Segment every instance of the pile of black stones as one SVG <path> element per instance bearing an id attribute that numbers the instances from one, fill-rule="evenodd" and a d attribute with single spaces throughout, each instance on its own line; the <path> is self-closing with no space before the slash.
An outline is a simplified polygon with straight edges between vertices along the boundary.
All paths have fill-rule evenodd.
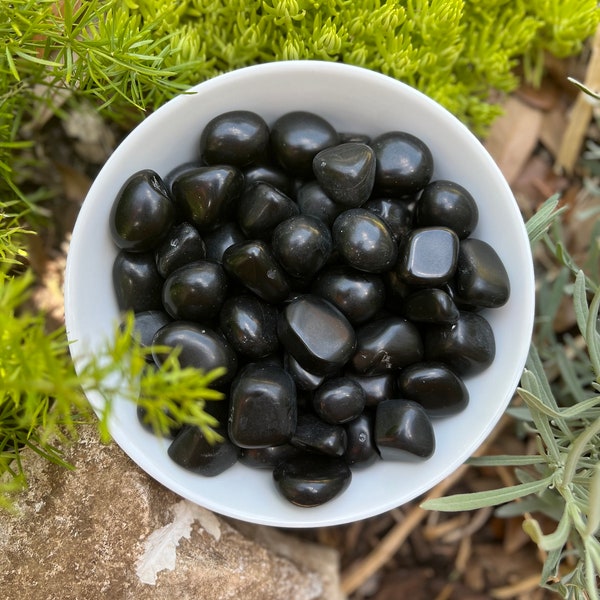
<path id="1" fill-rule="evenodd" d="M 478 205 L 468 190 L 451 180 L 433 180 L 434 158 L 425 142 L 406 131 L 391 131 L 375 137 L 338 131 L 321 116 L 305 111 L 287 112 L 269 125 L 255 112 L 239 110 L 215 116 L 199 134 L 198 159 L 181 165 L 163 177 L 149 169 L 134 173 L 119 191 L 110 214 L 110 231 L 119 252 L 114 262 L 113 281 L 119 309 L 135 312 L 135 329 L 142 343 L 180 349 L 179 363 L 205 371 L 224 366 L 227 372 L 213 385 L 224 392 L 226 400 L 206 404 L 221 424 L 222 443 L 209 444 L 198 427 L 184 426 L 174 431 L 167 453 L 179 466 L 204 476 L 216 476 L 238 461 L 252 468 L 272 469 L 276 489 L 298 506 L 316 506 L 335 498 L 349 486 L 353 470 L 380 460 L 424 461 L 435 453 L 434 420 L 458 414 L 470 401 L 463 379 L 486 370 L 496 356 L 493 330 L 480 311 L 505 305 L 511 292 L 507 272 L 495 250 L 487 242 L 470 236 L 478 222 Z M 156 352 L 152 359 L 160 366 L 166 357 Z"/>

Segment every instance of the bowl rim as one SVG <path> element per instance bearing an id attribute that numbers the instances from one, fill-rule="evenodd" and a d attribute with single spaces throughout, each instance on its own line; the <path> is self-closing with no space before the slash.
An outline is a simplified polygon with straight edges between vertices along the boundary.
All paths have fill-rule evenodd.
<path id="1" fill-rule="evenodd" d="M 318 508 L 285 510 L 281 514 L 249 512 L 238 507 L 224 506 L 221 501 L 206 497 L 204 492 L 191 494 L 179 477 L 171 476 L 149 462 L 142 447 L 132 447 L 128 440 L 131 430 L 130 425 L 111 417 L 108 424 L 114 440 L 149 475 L 176 493 L 218 513 L 241 520 L 267 525 L 293 528 L 338 525 L 374 516 L 414 499 L 430 489 L 453 472 L 478 448 L 500 419 L 517 387 L 527 356 L 533 328 L 535 305 L 535 283 L 530 248 L 524 223 L 513 195 L 499 168 L 476 137 L 451 113 L 421 92 L 396 79 L 362 67 L 325 61 L 302 60 L 266 63 L 245 67 L 220 75 L 196 85 L 161 106 L 128 134 L 107 161 L 89 190 L 74 227 L 65 272 L 65 319 L 67 336 L 76 370 L 80 371 L 91 351 L 104 344 L 104 338 L 89 335 L 81 320 L 94 318 L 82 309 L 78 281 L 86 268 L 78 253 L 96 225 L 90 224 L 97 212 L 98 195 L 114 165 L 135 148 L 140 132 L 150 129 L 166 118 L 190 107 L 190 98 L 200 98 L 242 85 L 252 95 L 252 82 L 279 77 L 290 82 L 319 80 L 323 84 L 331 85 L 328 80 L 352 80 L 357 77 L 361 82 L 396 91 L 398 95 L 420 104 L 425 112 L 442 121 L 478 155 L 484 168 L 495 177 L 494 182 L 505 200 L 510 199 L 504 209 L 510 211 L 515 236 L 514 241 L 528 258 L 518 274 L 525 286 L 519 291 L 522 316 L 512 358 L 513 370 L 496 383 L 504 390 L 504 395 L 482 429 L 460 448 L 453 460 L 447 461 L 426 484 L 415 487 L 409 495 L 397 501 L 390 498 L 376 505 L 347 507 L 348 501 L 340 504 L 340 511 Z M 86 395 L 97 413 L 105 401 L 95 390 L 85 390 Z M 164 450 L 165 442 L 153 438 L 155 444 Z M 244 474 L 245 465 L 235 465 L 234 469 Z M 350 488 L 340 498 L 352 493 Z"/>

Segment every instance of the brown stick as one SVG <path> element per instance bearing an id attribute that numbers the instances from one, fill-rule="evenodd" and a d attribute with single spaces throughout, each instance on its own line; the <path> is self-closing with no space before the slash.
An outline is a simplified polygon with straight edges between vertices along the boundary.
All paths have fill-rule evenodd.
<path id="1" fill-rule="evenodd" d="M 344 593 L 350 595 L 375 573 L 394 555 L 410 534 L 419 524 L 429 512 L 415 505 L 408 513 L 405 519 L 394 526 L 375 548 L 363 559 L 353 565 L 342 575 L 341 586 Z M 448 477 L 435 486 L 426 497 L 427 500 L 443 496 L 449 489 L 463 477 L 470 465 L 464 464 Z M 474 454 L 474 456 L 482 456 L 504 428 L 510 421 L 509 417 L 505 415 L 490 435 Z"/>
<path id="2" fill-rule="evenodd" d="M 555 165 L 555 170 L 559 173 L 564 172 L 571 174 L 580 155 L 581 148 L 592 116 L 593 110 L 589 97 L 585 93 L 580 92 L 572 109 L 567 128 L 564 134 Z M 594 92 L 599 91 L 600 85 L 600 26 L 593 39 L 591 56 L 586 71 L 585 85 Z"/>

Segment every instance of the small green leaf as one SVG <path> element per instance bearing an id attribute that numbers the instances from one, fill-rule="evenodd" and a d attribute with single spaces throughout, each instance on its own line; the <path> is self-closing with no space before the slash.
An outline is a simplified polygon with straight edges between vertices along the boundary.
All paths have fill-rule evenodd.
<path id="1" fill-rule="evenodd" d="M 590 482 L 588 499 L 587 520 L 585 534 L 589 536 L 594 536 L 600 527 L 600 463 L 597 463 L 594 467 L 592 476 Z"/>
<path id="2" fill-rule="evenodd" d="M 526 222 L 526 230 L 531 244 L 533 245 L 544 236 L 551 225 L 565 209 L 565 207 L 557 209 L 560 199 L 559 194 L 555 194 L 543 203 L 536 213 Z"/>
<path id="3" fill-rule="evenodd" d="M 571 528 L 571 522 L 568 511 L 565 510 L 554 532 L 544 535 L 537 520 L 533 518 L 529 518 L 524 521 L 522 526 L 524 530 L 534 542 L 542 549 L 546 551 L 550 551 L 560 549 L 566 544 Z"/>
<path id="4" fill-rule="evenodd" d="M 420 505 L 424 510 L 430 510 L 450 512 L 454 512 L 472 510 L 490 506 L 494 506 L 533 494 L 540 492 L 548 487 L 552 482 L 553 477 L 549 476 L 543 479 L 528 483 L 520 484 L 501 489 L 455 495 L 442 498 L 431 499 L 427 500 Z"/>

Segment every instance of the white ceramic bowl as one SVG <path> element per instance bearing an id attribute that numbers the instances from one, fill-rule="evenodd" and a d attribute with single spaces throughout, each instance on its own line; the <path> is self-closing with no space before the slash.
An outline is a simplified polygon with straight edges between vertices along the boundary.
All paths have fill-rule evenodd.
<path id="1" fill-rule="evenodd" d="M 467 409 L 459 415 L 434 421 L 437 448 L 431 460 L 417 463 L 383 462 L 355 472 L 350 487 L 339 497 L 317 508 L 298 508 L 282 498 L 275 490 L 271 473 L 238 464 L 217 477 L 207 478 L 188 472 L 174 464 L 166 454 L 167 443 L 144 431 L 137 421 L 135 405 L 117 397 L 109 429 L 117 443 L 148 474 L 178 494 L 216 512 L 242 520 L 281 527 L 315 527 L 345 523 L 379 514 L 420 496 L 459 467 L 484 440 L 504 412 L 518 384 L 529 348 L 534 312 L 534 278 L 529 243 L 519 209 L 499 169 L 477 139 L 458 120 L 432 100 L 400 82 L 368 70 L 336 63 L 309 61 L 271 63 L 242 69 L 209 80 L 165 104 L 136 128 L 114 152 L 95 181 L 83 205 L 73 233 L 66 271 L 65 306 L 67 332 L 76 366 L 103 346 L 113 331 L 119 315 L 112 286 L 111 271 L 116 252 L 109 233 L 108 219 L 113 199 L 125 180 L 137 170 L 151 168 L 164 175 L 178 165 L 196 157 L 200 130 L 213 116 L 232 109 L 254 110 L 270 122 L 285 112 L 298 109 L 317 112 L 340 130 L 366 133 L 372 136 L 391 130 L 405 130 L 418 136 L 431 148 L 435 162 L 434 179 L 449 178 L 468 188 L 478 203 L 481 220 L 473 236 L 487 241 L 495 248 L 508 270 L 512 293 L 506 306 L 485 313 L 496 335 L 497 355 L 491 367 L 466 381 L 471 400 Z M 94 408 L 102 407 L 102 399 L 95 393 L 87 394 Z"/>

